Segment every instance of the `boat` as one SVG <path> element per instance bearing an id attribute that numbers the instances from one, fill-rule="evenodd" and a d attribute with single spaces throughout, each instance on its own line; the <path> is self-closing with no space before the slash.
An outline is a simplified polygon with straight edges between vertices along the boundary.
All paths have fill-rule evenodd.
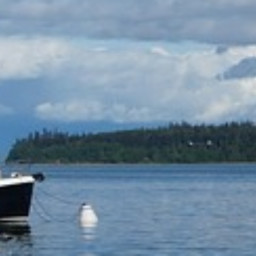
<path id="1" fill-rule="evenodd" d="M 44 175 L 40 173 L 29 175 L 23 175 L 19 173 L 13 173 L 8 177 L 1 177 L 0 180 L 0 222 L 24 222 L 28 221 L 31 203 L 32 199 L 33 189 L 35 182 L 40 182 L 44 180 Z"/>

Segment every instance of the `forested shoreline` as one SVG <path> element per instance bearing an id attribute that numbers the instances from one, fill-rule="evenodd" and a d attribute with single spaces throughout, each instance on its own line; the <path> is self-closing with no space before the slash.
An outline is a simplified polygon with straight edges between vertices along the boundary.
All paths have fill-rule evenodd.
<path id="1" fill-rule="evenodd" d="M 233 122 L 219 125 L 191 125 L 186 123 L 176 124 L 169 124 L 168 126 L 156 128 L 144 128 L 131 130 L 110 132 L 93 134 L 73 134 L 45 129 L 31 133 L 26 138 L 18 139 L 12 147 L 6 159 L 8 163 L 12 162 L 47 163 L 196 163 L 219 162 L 256 162 L 256 126 L 250 122 L 239 123 Z"/>

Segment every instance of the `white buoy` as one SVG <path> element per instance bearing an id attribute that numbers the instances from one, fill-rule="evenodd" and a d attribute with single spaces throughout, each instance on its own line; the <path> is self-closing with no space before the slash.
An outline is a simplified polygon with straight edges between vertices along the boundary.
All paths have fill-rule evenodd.
<path id="1" fill-rule="evenodd" d="M 94 227 L 96 226 L 98 222 L 98 218 L 91 205 L 85 203 L 81 206 L 80 213 L 80 225 L 83 227 Z"/>

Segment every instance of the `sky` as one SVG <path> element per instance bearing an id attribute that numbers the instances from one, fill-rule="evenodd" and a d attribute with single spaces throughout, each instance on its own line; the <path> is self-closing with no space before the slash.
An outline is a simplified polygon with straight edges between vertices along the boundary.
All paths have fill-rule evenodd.
<path id="1" fill-rule="evenodd" d="M 181 122 L 215 124 L 233 121 L 256 121 L 256 0 L 250 0 L 107 0 L 0 0 L 0 159 L 4 157 L 16 139 L 26 136 L 31 132 L 45 128 L 63 130 L 73 132 L 93 132 L 165 124 L 172 122 Z"/>

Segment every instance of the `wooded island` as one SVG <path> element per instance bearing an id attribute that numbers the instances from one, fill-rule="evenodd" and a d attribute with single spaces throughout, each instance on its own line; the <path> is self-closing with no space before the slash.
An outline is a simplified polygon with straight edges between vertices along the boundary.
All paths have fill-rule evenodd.
<path id="1" fill-rule="evenodd" d="M 233 122 L 220 125 L 191 125 L 186 123 L 176 124 L 170 124 L 166 127 L 152 128 L 143 128 L 132 130 L 120 131 L 92 134 L 72 134 L 56 131 L 50 131 L 46 129 L 29 134 L 27 138 L 19 139 L 15 142 L 7 157 L 6 162 L 54 163 L 196 163 L 219 162 L 252 162 L 256 161 L 256 126 L 250 122 L 239 123 Z"/>

